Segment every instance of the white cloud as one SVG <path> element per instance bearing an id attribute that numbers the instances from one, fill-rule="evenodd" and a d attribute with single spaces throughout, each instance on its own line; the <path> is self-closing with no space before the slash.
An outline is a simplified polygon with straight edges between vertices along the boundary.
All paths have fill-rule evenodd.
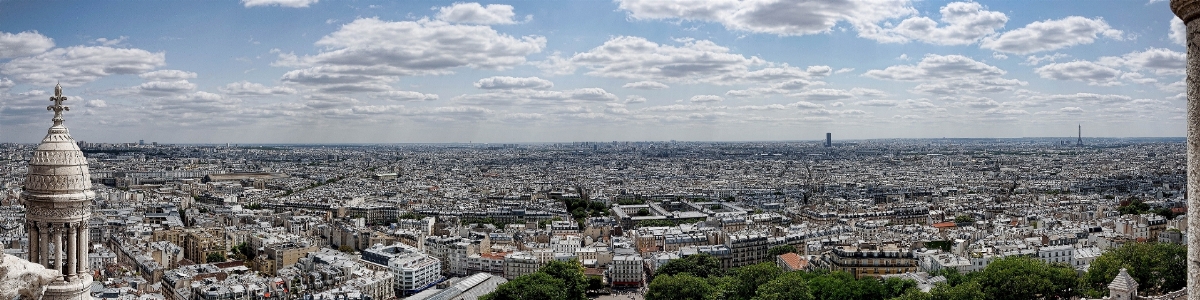
<path id="1" fill-rule="evenodd" d="M 1006 55 L 1001 53 L 995 52 L 993 52 L 992 57 L 996 59 L 1003 60 L 1007 59 L 1009 57 Z"/>
<path id="2" fill-rule="evenodd" d="M 602 45 L 585 52 L 576 54 L 569 59 L 570 63 L 590 69 L 587 74 L 595 76 L 644 80 L 683 82 L 710 81 L 718 81 L 720 76 L 731 74 L 747 74 L 749 66 L 765 63 L 756 57 L 747 58 L 738 54 L 729 53 L 729 49 L 706 40 L 690 40 L 681 46 L 661 45 L 639 37 L 622 36 L 612 38 Z M 795 73 L 788 76 L 807 76 L 807 71 L 791 68 Z"/>
<path id="3" fill-rule="evenodd" d="M 3 90 L 8 89 L 16 85 L 15 84 L 12 80 L 11 80 L 7 78 L 0 78 L 0 90 Z"/>
<path id="4" fill-rule="evenodd" d="M 1186 65 L 1187 55 L 1184 53 L 1162 48 L 1150 48 L 1144 51 L 1137 51 L 1126 54 L 1120 57 L 1103 57 L 1099 59 L 1099 63 L 1114 67 L 1118 67 L 1123 66 L 1133 70 L 1149 70 L 1154 72 L 1159 75 L 1183 75 Z"/>
<path id="5" fill-rule="evenodd" d="M 1072 16 L 1063 19 L 1032 22 L 1024 27 L 1006 32 L 997 37 L 985 39 L 981 44 L 981 48 L 1009 53 L 1022 54 L 1055 50 L 1077 45 L 1093 43 L 1100 36 L 1118 40 L 1123 39 L 1123 32 L 1112 28 L 1101 18 L 1092 19 L 1076 16 Z"/>
<path id="6" fill-rule="evenodd" d="M 250 96 L 286 95 L 297 94 L 296 90 L 291 88 L 282 86 L 270 87 L 257 83 L 253 83 L 246 81 L 241 81 L 228 84 L 218 89 L 223 93 L 227 95 Z"/>
<path id="7" fill-rule="evenodd" d="M 913 88 L 914 92 L 946 95 L 964 93 L 990 93 L 1010 90 L 1018 86 L 1027 84 L 1019 80 L 1002 78 L 1007 72 L 997 67 L 986 64 L 961 55 L 943 55 L 928 54 L 917 65 L 901 65 L 891 66 L 882 70 L 869 70 L 863 76 L 879 79 L 902 81 L 914 81 L 925 82 Z"/>
<path id="8" fill-rule="evenodd" d="M 882 42 L 907 42 L 912 40 L 939 45 L 967 45 L 975 43 L 981 39 L 995 34 L 998 29 L 1003 28 L 1008 20 L 1007 16 L 1000 12 L 984 10 L 982 5 L 972 2 L 951 2 L 940 9 L 942 25 L 928 17 L 913 17 L 904 20 L 892 28 L 881 28 L 865 33 L 859 33 L 866 37 L 878 40 Z"/>
<path id="9" fill-rule="evenodd" d="M 197 77 L 197 73 L 178 70 L 158 70 L 156 71 L 148 72 L 140 74 L 139 73 L 139 77 L 148 80 L 162 81 L 169 80 L 174 80 L 191 79 Z"/>
<path id="10" fill-rule="evenodd" d="M 631 95 L 626 97 L 625 103 L 629 104 L 640 103 L 644 103 L 648 100 L 646 98 L 638 95 Z"/>
<path id="11" fill-rule="evenodd" d="M 120 36 L 114 39 L 102 38 L 98 38 L 93 42 L 103 46 L 107 46 L 111 47 L 120 45 L 124 43 L 124 42 L 128 40 L 128 36 Z"/>
<path id="12" fill-rule="evenodd" d="M 466 94 L 454 97 L 452 100 L 459 103 L 475 105 L 542 105 L 568 103 L 582 103 L 615 102 L 620 98 L 600 88 L 582 88 L 562 91 L 551 91 L 527 89 L 513 89 L 493 90 L 486 93 L 476 94 Z"/>
<path id="13" fill-rule="evenodd" d="M 1031 55 L 1026 58 L 1026 62 L 1023 64 L 1028 65 L 1035 66 L 1047 61 L 1051 62 L 1055 62 L 1056 60 L 1070 57 L 1070 55 L 1059 53 L 1055 53 L 1052 55 L 1045 55 L 1041 56 Z"/>
<path id="14" fill-rule="evenodd" d="M 1120 81 L 1116 81 L 1121 73 L 1119 70 L 1088 61 L 1071 61 L 1073 62 L 1049 64 L 1038 68 L 1034 70 L 1040 77 L 1048 79 L 1065 80 L 1072 80 L 1086 82 L 1090 85 L 1106 86 L 1119 85 Z"/>
<path id="15" fill-rule="evenodd" d="M 882 70 L 871 70 L 865 73 L 864 76 L 880 79 L 907 81 L 915 81 L 933 78 L 953 78 L 969 76 L 982 77 L 990 77 L 1003 75 L 1007 72 L 997 67 L 986 64 L 961 55 L 941 55 L 931 54 L 926 56 L 916 65 L 902 65 L 892 66 Z"/>
<path id="16" fill-rule="evenodd" d="M 886 20 L 910 15 L 916 13 L 907 0 L 884 0 L 862 1 L 838 0 L 814 1 L 772 0 L 752 1 L 722 0 L 618 0 L 620 9 L 627 11 L 632 18 L 642 20 L 683 20 L 709 22 L 717 22 L 732 30 L 773 34 L 784 36 L 803 35 L 830 32 L 839 22 L 847 22 L 862 31 L 877 27 L 876 23 Z"/>
<path id="17" fill-rule="evenodd" d="M 451 6 L 441 7 L 438 10 L 437 19 L 450 22 L 459 23 L 465 23 L 486 25 L 491 24 L 515 24 L 513 6 L 501 4 L 490 4 L 485 7 L 477 3 L 456 3 Z"/>
<path id="18" fill-rule="evenodd" d="M 713 103 L 720 102 L 724 100 L 722 97 L 715 95 L 696 95 L 690 98 L 691 103 Z"/>
<path id="19" fill-rule="evenodd" d="M 1064 107 L 1059 109 L 1060 114 L 1061 113 L 1068 114 L 1080 114 L 1084 112 L 1085 111 L 1081 108 L 1077 107 Z"/>
<path id="20" fill-rule="evenodd" d="M 123 49 L 98 46 L 94 47 L 74 46 L 66 48 L 59 48 L 33 56 L 16 58 L 0 66 L 0 72 L 10 76 L 17 81 L 40 85 L 51 85 L 59 81 L 66 86 L 76 86 L 99 79 L 106 76 L 120 74 L 137 74 L 148 71 L 165 64 L 165 53 L 154 53 L 139 49 Z"/>
<path id="21" fill-rule="evenodd" d="M 546 39 L 540 36 L 526 36 L 518 38 L 499 33 L 487 26 L 459 25 L 425 19 L 414 21 L 390 22 L 372 18 L 356 20 L 342 26 L 339 30 L 321 38 L 315 44 L 326 49 L 317 55 L 302 56 L 276 51 L 280 58 L 272 65 L 303 67 L 284 74 L 281 80 L 285 82 L 325 88 L 324 85 L 348 84 L 371 85 L 373 90 L 378 90 L 381 85 L 398 80 L 398 76 L 435 75 L 452 73 L 454 68 L 465 67 L 480 69 L 503 70 L 525 63 L 527 55 L 539 52 L 545 47 Z"/>
<path id="22" fill-rule="evenodd" d="M 307 7 L 318 2 L 318 0 L 242 0 L 241 2 L 245 7 L 268 6 L 274 6 L 287 7 L 300 8 Z"/>
<path id="23" fill-rule="evenodd" d="M 670 87 L 665 84 L 659 82 L 653 81 L 639 81 L 635 82 L 627 83 L 623 85 L 624 88 L 641 89 L 649 90 L 656 89 L 666 89 Z"/>
<path id="24" fill-rule="evenodd" d="M 55 46 L 54 40 L 35 31 L 26 31 L 14 34 L 0 31 L 0 59 L 33 55 L 45 52 Z"/>
<path id="25" fill-rule="evenodd" d="M 818 77 L 823 76 L 827 76 L 832 74 L 833 70 L 830 66 L 809 66 L 806 70 L 810 76 L 816 76 Z"/>
<path id="26" fill-rule="evenodd" d="M 840 74 L 854 71 L 856 69 L 852 68 L 842 68 L 835 71 L 835 74 Z"/>
<path id="27" fill-rule="evenodd" d="M 107 103 L 103 100 L 95 99 L 91 100 L 87 100 L 85 106 L 87 107 L 91 107 L 100 108 L 107 107 Z"/>
<path id="28" fill-rule="evenodd" d="M 855 96 L 848 91 L 835 89 L 822 88 L 820 89 L 816 89 L 805 91 L 790 95 L 796 97 L 803 98 L 807 100 L 818 101 L 838 100 L 852 98 Z"/>
<path id="29" fill-rule="evenodd" d="M 183 94 L 191 91 L 195 89 L 196 85 L 185 80 L 178 80 L 174 81 L 152 81 L 143 83 L 134 88 L 141 94 L 153 96 L 165 96 Z"/>
<path id="30" fill-rule="evenodd" d="M 392 91 L 383 92 L 371 94 L 371 98 L 377 98 L 395 101 L 431 101 L 438 100 L 439 96 L 435 94 L 428 94 L 412 91 L 402 91 L 394 90 Z"/>
<path id="31" fill-rule="evenodd" d="M 474 83 L 474 86 L 481 89 L 547 89 L 551 88 L 555 85 L 547 80 L 536 77 L 523 77 L 495 76 L 493 77 L 483 78 Z"/>
<path id="32" fill-rule="evenodd" d="M 1186 45 L 1186 25 L 1177 17 L 1172 17 L 1170 24 L 1170 29 L 1168 37 L 1170 40 L 1179 45 L 1184 46 Z"/>

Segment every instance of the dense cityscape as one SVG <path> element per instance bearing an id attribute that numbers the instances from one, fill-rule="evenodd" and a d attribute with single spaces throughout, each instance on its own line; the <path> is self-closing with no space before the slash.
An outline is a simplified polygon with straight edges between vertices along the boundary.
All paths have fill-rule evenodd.
<path id="1" fill-rule="evenodd" d="M 1091 1 L 735 0 L 420 1 L 353 0 L 96 1 L 0 1 L 0 300 L 1052 300 L 1200 300 L 1200 242 L 1200 231 L 1189 231 L 1189 214 L 1200 212 L 1200 78 L 1200 0 Z"/>
<path id="2" fill-rule="evenodd" d="M 534 144 L 291 145 L 172 145 L 141 142 L 123 144 L 76 142 L 87 160 L 94 192 L 88 261 L 96 277 L 91 292 L 95 298 L 142 299 L 442 299 L 479 297 L 557 261 L 580 265 L 587 294 L 594 297 L 653 296 L 663 267 L 698 255 L 716 258 L 716 271 L 731 273 L 763 263 L 785 270 L 846 272 L 854 278 L 895 278 L 912 282 L 911 288 L 926 292 L 947 281 L 947 269 L 963 274 L 984 271 L 994 261 L 1010 257 L 1025 257 L 1086 274 L 1097 257 L 1130 243 L 1185 243 L 1184 191 L 1185 160 L 1183 139 L 920 139 L 774 142 L 601 142 Z M 24 211 L 19 199 L 34 146 L 12 143 L 0 145 L 0 182 L 5 190 L 4 253 L 28 259 Z"/>

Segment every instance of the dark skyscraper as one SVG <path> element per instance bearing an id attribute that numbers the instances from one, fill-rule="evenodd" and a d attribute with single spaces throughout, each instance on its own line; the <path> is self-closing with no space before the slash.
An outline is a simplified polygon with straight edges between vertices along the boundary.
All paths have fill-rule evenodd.
<path id="1" fill-rule="evenodd" d="M 1081 131 L 1081 125 L 1078 125 L 1078 135 L 1077 146 L 1083 146 Z"/>
<path id="2" fill-rule="evenodd" d="M 825 147 L 831 147 L 831 133 L 826 133 Z"/>

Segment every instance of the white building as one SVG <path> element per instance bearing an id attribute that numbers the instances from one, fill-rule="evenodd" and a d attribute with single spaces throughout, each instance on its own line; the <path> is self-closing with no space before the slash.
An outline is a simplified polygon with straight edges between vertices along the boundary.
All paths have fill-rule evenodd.
<path id="1" fill-rule="evenodd" d="M 1075 250 L 1073 246 L 1069 245 L 1060 245 L 1056 246 L 1049 246 L 1038 248 L 1038 259 L 1039 259 L 1047 263 L 1065 263 L 1074 266 L 1074 262 Z"/>
<path id="2" fill-rule="evenodd" d="M 643 259 L 637 255 L 627 254 L 620 254 L 613 257 L 612 263 L 610 264 L 609 273 L 611 284 L 615 287 L 637 287 L 642 285 L 644 274 Z"/>

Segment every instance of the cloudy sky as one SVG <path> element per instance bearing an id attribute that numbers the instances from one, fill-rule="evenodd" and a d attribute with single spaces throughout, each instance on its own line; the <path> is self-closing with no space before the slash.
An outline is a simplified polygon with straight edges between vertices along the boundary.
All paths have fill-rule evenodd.
<path id="1" fill-rule="evenodd" d="M 244 0 L 237 2 L 164 1 L 68 2 L 0 1 L 0 142 L 37 142 L 50 124 L 51 113 L 44 110 L 55 83 L 62 82 L 68 99 L 67 123 L 76 139 L 90 142 L 237 143 L 547 142 L 677 140 L 725 141 L 822 139 L 826 131 L 838 138 L 1037 137 L 1074 136 L 1077 123 L 1083 126 L 1085 136 L 1184 136 L 1183 25 L 1169 10 L 1167 1 L 1001 1 L 993 2 L 793 0 L 668 0 L 453 2 L 414 1 Z"/>

